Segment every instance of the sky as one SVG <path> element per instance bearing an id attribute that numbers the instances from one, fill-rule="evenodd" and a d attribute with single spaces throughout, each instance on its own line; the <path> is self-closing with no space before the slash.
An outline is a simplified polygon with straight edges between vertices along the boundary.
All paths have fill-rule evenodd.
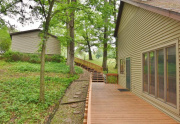
<path id="1" fill-rule="evenodd" d="M 19 30 L 17 31 L 22 31 L 34 29 L 38 29 L 41 23 L 39 22 L 41 21 L 35 21 L 34 19 L 34 23 L 30 23 L 22 24 L 17 21 L 17 17 L 16 19 L 14 19 L 7 17 L 3 17 L 5 20 L 10 22 L 10 24 L 15 26 L 15 29 Z"/>
<path id="2" fill-rule="evenodd" d="M 10 23 L 10 24 L 15 26 L 15 29 L 19 30 L 17 31 L 22 31 L 34 29 L 40 28 L 39 27 L 41 23 L 40 20 L 36 20 L 32 18 L 33 22 L 32 20 L 33 23 L 30 23 L 30 21 L 26 23 L 22 24 L 18 21 L 18 18 L 21 17 L 17 15 L 17 16 L 10 18 L 11 17 L 1 15 L 2 18 L 6 21 Z M 32 6 L 36 4 L 32 1 L 28 0 L 23 0 L 23 3 L 30 5 L 32 5 Z M 24 8 L 20 2 L 17 6 L 19 7 L 16 9 Z M 31 12 L 30 11 L 29 7 L 25 7 L 25 9 L 27 12 Z M 30 17 L 30 16 L 29 14 L 25 14 L 25 16 Z"/>

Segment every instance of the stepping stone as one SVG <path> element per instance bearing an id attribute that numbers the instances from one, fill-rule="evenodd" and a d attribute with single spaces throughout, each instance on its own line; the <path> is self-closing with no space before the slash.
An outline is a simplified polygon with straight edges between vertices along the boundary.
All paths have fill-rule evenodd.
<path id="1" fill-rule="evenodd" d="M 70 124 L 72 123 L 72 120 L 69 118 L 68 118 L 64 120 L 65 123 Z"/>
<path id="2" fill-rule="evenodd" d="M 73 99 L 69 99 L 68 102 L 72 102 L 76 100 Z"/>
<path id="3" fill-rule="evenodd" d="M 74 104 L 70 106 L 72 107 L 70 108 L 75 108 L 79 105 L 76 104 Z"/>
<path id="4" fill-rule="evenodd" d="M 78 98 L 80 96 L 74 95 L 73 98 Z"/>
<path id="5" fill-rule="evenodd" d="M 81 94 L 81 92 L 77 92 L 74 94 L 79 95 Z"/>
<path id="6" fill-rule="evenodd" d="M 75 111 L 72 113 L 76 114 L 80 114 L 80 111 Z"/>

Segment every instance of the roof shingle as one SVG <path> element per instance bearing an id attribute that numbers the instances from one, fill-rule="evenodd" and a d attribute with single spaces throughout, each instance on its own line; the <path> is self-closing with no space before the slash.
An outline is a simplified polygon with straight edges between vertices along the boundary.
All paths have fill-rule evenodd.
<path id="1" fill-rule="evenodd" d="M 150 0 L 146 1 L 138 0 L 130 0 L 132 1 L 145 4 L 156 7 L 171 11 L 178 12 L 176 13 L 180 13 L 180 0 Z"/>

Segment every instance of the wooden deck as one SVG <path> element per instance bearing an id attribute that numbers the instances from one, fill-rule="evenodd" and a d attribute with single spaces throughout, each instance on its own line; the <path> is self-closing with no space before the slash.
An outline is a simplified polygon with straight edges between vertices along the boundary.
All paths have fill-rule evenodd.
<path id="1" fill-rule="evenodd" d="M 117 89 L 121 88 L 119 85 L 115 84 L 94 83 L 93 84 L 92 82 L 91 99 L 91 103 L 90 107 L 91 109 L 89 113 L 90 113 L 90 123 L 93 124 L 153 124 L 176 124 L 177 122 L 148 103 L 130 92 L 121 92 Z"/>

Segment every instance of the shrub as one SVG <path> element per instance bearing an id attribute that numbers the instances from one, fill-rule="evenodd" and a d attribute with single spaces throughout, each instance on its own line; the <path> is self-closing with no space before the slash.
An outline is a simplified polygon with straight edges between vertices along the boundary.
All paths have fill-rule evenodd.
<path id="1" fill-rule="evenodd" d="M 40 57 L 40 55 L 36 54 L 29 54 L 30 59 L 29 62 L 34 63 L 40 63 L 41 62 Z"/>
<path id="2" fill-rule="evenodd" d="M 65 62 L 65 57 L 58 55 L 53 55 L 52 57 L 52 61 L 55 62 Z"/>
<path id="3" fill-rule="evenodd" d="M 4 59 L 5 57 L 5 60 L 9 62 L 20 61 L 34 63 L 39 63 L 41 62 L 40 58 L 40 54 L 30 54 L 17 52 L 7 51 L 3 56 Z M 65 60 L 65 57 L 58 55 L 46 55 L 45 58 L 46 61 L 49 62 L 65 62 L 66 58 Z"/>
<path id="4" fill-rule="evenodd" d="M 9 62 L 12 61 L 10 62 L 15 61 L 21 61 L 22 59 L 22 55 L 24 54 L 17 52 L 8 51 L 6 52 L 5 53 L 3 56 L 6 60 L 7 61 Z"/>

